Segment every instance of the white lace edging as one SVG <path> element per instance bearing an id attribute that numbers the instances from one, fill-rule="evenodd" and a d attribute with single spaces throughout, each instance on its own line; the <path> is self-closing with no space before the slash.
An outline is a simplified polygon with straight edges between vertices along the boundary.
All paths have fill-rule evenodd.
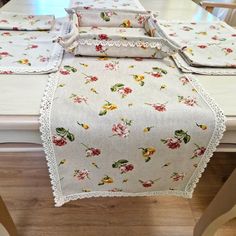
<path id="1" fill-rule="evenodd" d="M 40 74 L 51 73 L 57 71 L 62 59 L 63 54 L 64 50 L 61 46 L 55 43 L 54 44 L 53 50 L 51 54 L 52 56 L 49 62 L 46 66 L 33 66 L 25 68 L 15 66 L 13 67 L 4 66 L 0 66 L 0 74 L 6 72 L 6 71 L 10 71 L 14 73 L 15 74 Z M 64 22 L 61 27 L 59 34 L 59 35 L 67 33 L 69 30 L 70 25 L 68 22 Z"/>
<path id="2" fill-rule="evenodd" d="M 185 188 L 185 192 L 188 192 L 188 196 L 192 196 L 193 192 L 203 173 L 207 165 L 220 142 L 226 129 L 226 118 L 222 110 L 217 104 L 215 101 L 209 94 L 200 84 L 196 79 L 189 75 L 190 76 L 186 76 L 189 80 L 193 87 L 196 89 L 198 93 L 209 107 L 212 111 L 215 117 L 215 125 L 213 133 L 210 140 L 203 157 L 201 159 L 195 171 L 191 177 Z"/>
<path id="3" fill-rule="evenodd" d="M 79 193 L 65 196 L 63 196 L 60 182 L 60 178 L 57 167 L 57 163 L 54 152 L 53 145 L 51 138 L 52 136 L 50 128 L 51 109 L 54 95 L 57 88 L 58 81 L 59 77 L 55 74 L 50 74 L 49 78 L 41 104 L 40 115 L 40 127 L 41 137 L 47 161 L 55 203 L 55 206 L 62 206 L 63 204 L 72 200 L 95 197 L 118 197 L 141 196 L 164 196 L 162 195 L 177 196 L 187 198 L 191 198 L 194 190 L 211 157 L 219 144 L 224 132 L 226 128 L 225 123 L 225 117 L 222 110 L 218 106 L 215 102 L 210 96 L 202 87 L 195 78 L 188 76 L 187 77 L 193 86 L 215 115 L 215 127 L 211 138 L 204 155 L 201 159 L 198 166 L 193 174 L 190 179 L 188 183 L 183 191 L 179 190 L 154 191 L 150 192 L 134 193 L 117 192 L 99 191 L 83 193 Z"/>
<path id="4" fill-rule="evenodd" d="M 181 56 L 180 54 L 175 54 L 177 55 L 172 55 L 172 58 L 175 62 L 178 68 L 184 72 L 189 73 L 193 73 L 207 75 L 236 75 L 236 68 L 229 68 L 231 67 L 225 68 L 218 68 L 206 67 L 202 68 L 198 67 L 193 67 L 187 64 Z"/>

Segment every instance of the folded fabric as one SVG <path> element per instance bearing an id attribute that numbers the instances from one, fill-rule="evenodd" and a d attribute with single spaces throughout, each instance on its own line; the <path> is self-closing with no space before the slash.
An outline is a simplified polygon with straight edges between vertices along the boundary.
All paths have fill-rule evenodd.
<path id="1" fill-rule="evenodd" d="M 191 197 L 194 189 L 212 154 L 219 142 L 225 129 L 223 113 L 204 91 L 194 78 L 185 76 L 177 70 L 170 59 L 163 60 L 147 59 L 138 60 L 127 58 L 108 58 L 104 59 L 91 57 L 74 57 L 67 54 L 64 59 L 60 71 L 50 77 L 49 83 L 42 104 L 40 121 L 41 125 L 42 138 L 47 158 L 55 199 L 56 206 L 60 206 L 68 201 L 87 197 L 171 195 L 186 197 Z"/>
<path id="2" fill-rule="evenodd" d="M 225 23 L 220 21 L 214 22 L 179 22 L 165 21 L 159 20 L 157 24 L 158 34 L 172 42 L 175 46 L 179 48 L 180 54 L 188 65 L 192 67 L 205 67 L 206 71 L 207 69 L 212 67 L 218 68 L 236 68 L 236 59 L 235 55 L 236 49 L 236 31 Z M 193 68 L 193 72 L 195 69 Z"/>
<path id="3" fill-rule="evenodd" d="M 7 12 L 0 12 L 0 30 L 19 30 L 23 31 L 42 30 L 50 30 L 53 26 L 55 22 L 55 17 L 52 15 L 29 15 L 17 13 Z"/>
<path id="4" fill-rule="evenodd" d="M 72 20 L 72 29 L 70 33 L 64 37 L 60 37 L 58 41 L 65 49 L 67 52 L 71 52 L 75 55 L 96 56 L 128 57 L 141 57 L 162 58 L 175 52 L 175 48 L 166 40 L 162 38 L 154 37 L 155 29 L 154 25 L 156 20 L 156 15 L 147 12 L 143 13 L 139 13 L 131 11 L 116 11 L 112 10 L 103 11 L 95 9 L 83 10 L 85 9 L 77 10 L 76 13 L 69 11 L 70 17 Z"/>
<path id="5" fill-rule="evenodd" d="M 232 68 L 227 67 L 229 68 L 210 67 L 194 67 L 188 64 L 184 58 L 178 53 L 177 53 L 172 56 L 172 57 L 175 62 L 177 66 L 182 72 L 187 73 L 192 73 L 206 75 L 236 75 L 236 69 L 232 67 Z"/>
<path id="6" fill-rule="evenodd" d="M 63 50 L 57 43 L 53 43 L 53 40 L 62 34 L 67 32 L 68 28 L 68 22 L 61 21 L 57 21 L 52 31 L 3 31 L 5 30 L 0 31 L 0 73 L 3 74 L 41 74 L 53 72 L 57 70 L 61 62 L 63 54 Z"/>
<path id="7" fill-rule="evenodd" d="M 144 7 L 141 4 L 138 0 L 95 0 L 97 1 L 91 0 L 72 0 L 71 3 L 72 6 L 75 7 L 97 8 L 104 9 L 111 9 L 130 10 L 134 10 L 141 11 L 139 10 L 145 11 Z"/>

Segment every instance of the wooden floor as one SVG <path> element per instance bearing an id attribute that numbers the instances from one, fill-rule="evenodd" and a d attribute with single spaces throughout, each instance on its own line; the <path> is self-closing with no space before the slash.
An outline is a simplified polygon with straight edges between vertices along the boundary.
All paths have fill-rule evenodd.
<path id="1" fill-rule="evenodd" d="M 5 201 L 17 226 L 20 236 L 129 236 L 191 236 L 194 225 L 221 186 L 236 166 L 236 154 L 228 154 L 218 153 L 213 157 L 196 190 L 193 198 L 189 200 L 173 197 L 148 197 L 126 198 L 99 198 L 88 199 L 71 202 L 60 208 L 54 208 L 52 194 L 45 159 L 42 154 L 34 156 L 27 154 L 19 154 L 15 158 L 10 154 L 0 155 L 0 193 Z M 217 236 L 236 236 L 236 221 L 231 221 L 217 232 Z"/>

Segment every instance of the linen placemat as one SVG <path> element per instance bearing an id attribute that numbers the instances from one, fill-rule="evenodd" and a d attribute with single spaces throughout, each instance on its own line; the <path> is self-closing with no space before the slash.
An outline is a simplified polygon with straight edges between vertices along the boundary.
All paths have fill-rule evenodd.
<path id="1" fill-rule="evenodd" d="M 68 31 L 69 25 L 64 19 L 59 19 L 55 24 L 51 31 L 20 31 L 0 30 L 0 74 L 41 74 L 53 72 L 57 71 L 62 59 L 63 53 L 63 48 L 59 45 L 52 41 L 60 35 L 64 35 Z"/>
<path id="2" fill-rule="evenodd" d="M 172 195 L 190 198 L 199 179 L 222 136 L 225 128 L 223 113 L 207 93 L 203 90 L 194 77 L 188 77 L 177 70 L 171 60 L 112 58 L 76 57 L 66 54 L 61 67 L 57 73 L 51 75 L 42 103 L 40 120 L 43 144 L 47 158 L 56 206 L 60 206 L 69 201 L 86 197 Z"/>
<path id="3" fill-rule="evenodd" d="M 158 20 L 157 25 L 158 33 L 169 40 L 179 48 L 179 54 L 173 57 L 177 64 L 183 71 L 204 74 L 214 74 L 218 75 L 225 74 L 236 74 L 236 58 L 235 54 L 236 48 L 236 31 L 225 23 L 220 21 L 212 22 L 194 22 L 170 21 Z"/>
<path id="4" fill-rule="evenodd" d="M 37 30 L 50 30 L 53 26 L 55 22 L 55 16 L 53 15 L 31 15 L 18 13 L 1 11 L 0 14 L 0 30 L 19 30 L 24 31 L 24 30 L 28 31 Z"/>

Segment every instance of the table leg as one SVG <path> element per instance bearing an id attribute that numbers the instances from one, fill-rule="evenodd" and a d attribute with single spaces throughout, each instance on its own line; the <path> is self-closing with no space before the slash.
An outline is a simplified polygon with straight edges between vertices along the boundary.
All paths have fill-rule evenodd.
<path id="1" fill-rule="evenodd" d="M 194 229 L 194 236 L 213 236 L 219 227 L 226 223 L 228 221 L 236 217 L 236 168 L 231 175 L 210 204 L 197 223 Z"/>
<path id="2" fill-rule="evenodd" d="M 10 215 L 8 210 L 7 209 L 6 205 L 4 203 L 2 198 L 0 196 L 0 224 L 4 225 L 3 226 L 9 234 L 11 236 L 17 236 L 17 233 L 15 225 Z"/>

